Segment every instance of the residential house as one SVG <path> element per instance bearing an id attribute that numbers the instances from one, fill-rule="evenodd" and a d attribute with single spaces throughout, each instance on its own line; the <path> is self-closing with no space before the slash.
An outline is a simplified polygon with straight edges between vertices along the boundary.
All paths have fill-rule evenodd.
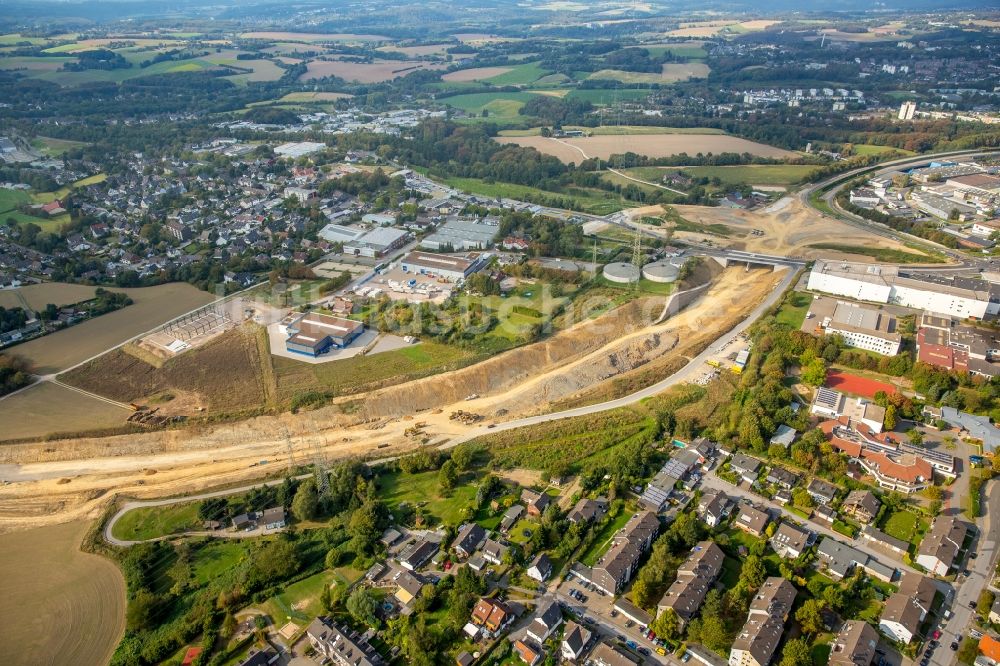
<path id="1" fill-rule="evenodd" d="M 725 558 L 723 551 L 712 541 L 702 541 L 694 547 L 685 562 L 678 568 L 676 580 L 672 583 L 657 605 L 658 614 L 670 610 L 676 613 L 682 626 L 686 625 L 700 608 L 708 592 L 722 571 Z"/>
<path id="2" fill-rule="evenodd" d="M 397 558 L 398 562 L 404 567 L 410 571 L 414 571 L 424 566 L 439 550 L 439 544 L 422 538 L 420 538 L 402 550 Z"/>
<path id="3" fill-rule="evenodd" d="M 624 650 L 618 646 L 605 642 L 601 642 L 594 648 L 587 661 L 595 666 L 638 666 L 643 663 L 641 659 L 633 654 Z"/>
<path id="4" fill-rule="evenodd" d="M 796 596 L 795 588 L 788 580 L 778 577 L 771 577 L 765 581 L 751 603 L 747 619 L 731 648 L 728 662 L 730 666 L 768 666 L 771 662 L 783 635 L 785 622 L 790 612 Z"/>
<path id="5" fill-rule="evenodd" d="M 850 575 L 856 566 L 861 568 L 870 575 L 885 582 L 891 582 L 895 574 L 895 568 L 887 565 L 859 550 L 828 536 L 824 536 L 818 546 L 816 551 L 818 563 L 824 568 L 831 578 L 838 580 Z"/>
<path id="6" fill-rule="evenodd" d="M 452 544 L 452 548 L 457 555 L 461 558 L 468 558 L 483 544 L 487 537 L 485 530 L 476 523 L 467 523 L 462 525 L 459 529 L 456 537 Z"/>
<path id="7" fill-rule="evenodd" d="M 866 622 L 858 620 L 849 620 L 843 624 L 832 644 L 829 656 L 828 666 L 869 666 L 876 661 L 879 642 L 878 634 L 872 626 Z"/>
<path id="8" fill-rule="evenodd" d="M 994 602 L 990 610 L 988 617 L 989 622 L 993 624 L 1000 624 L 1000 597 L 997 597 Z"/>
<path id="9" fill-rule="evenodd" d="M 744 481 L 751 484 L 756 481 L 762 467 L 761 461 L 755 458 L 739 453 L 735 453 L 730 462 L 730 468 L 735 473 Z"/>
<path id="10" fill-rule="evenodd" d="M 837 511 L 828 505 L 823 504 L 815 508 L 812 513 L 812 518 L 817 521 L 832 525 L 837 516 Z"/>
<path id="11" fill-rule="evenodd" d="M 601 519 L 607 512 L 609 507 L 609 503 L 607 499 L 603 497 L 598 497 L 597 499 L 583 498 L 579 500 L 567 516 L 568 520 L 573 523 L 587 523 Z"/>
<path id="12" fill-rule="evenodd" d="M 808 543 L 810 534 L 806 531 L 788 522 L 782 522 L 770 540 L 770 544 L 773 550 L 780 556 L 784 558 L 792 559 L 796 558 L 804 552 Z"/>
<path id="13" fill-rule="evenodd" d="M 792 496 L 789 490 L 783 489 L 778 489 L 772 497 L 773 501 L 783 506 L 787 505 L 789 503 L 793 500 Z"/>
<path id="14" fill-rule="evenodd" d="M 274 507 L 263 510 L 261 518 L 257 522 L 263 525 L 265 530 L 272 530 L 284 528 L 286 524 L 286 515 L 284 507 Z"/>
<path id="15" fill-rule="evenodd" d="M 482 554 L 485 561 L 495 565 L 502 564 L 505 556 L 510 549 L 510 546 L 498 541 L 487 539 L 483 545 Z"/>
<path id="16" fill-rule="evenodd" d="M 641 626 L 648 626 L 653 620 L 653 616 L 649 613 L 632 603 L 626 597 L 620 597 L 614 604 L 614 610 L 618 611 L 623 617 Z"/>
<path id="17" fill-rule="evenodd" d="M 535 666 L 542 658 L 544 654 L 542 648 L 529 641 L 519 640 L 515 640 L 513 644 L 514 650 L 522 661 L 530 666 Z"/>
<path id="18" fill-rule="evenodd" d="M 563 621 L 561 608 L 558 602 L 554 601 L 548 601 L 539 606 L 537 613 L 527 629 L 527 636 L 542 644 L 556 631 Z"/>
<path id="19" fill-rule="evenodd" d="M 701 497 L 697 509 L 698 516 L 710 527 L 717 527 L 728 516 L 734 506 L 734 502 L 722 491 L 714 492 L 706 491 Z"/>
<path id="20" fill-rule="evenodd" d="M 397 586 L 394 596 L 402 605 L 407 606 L 417 597 L 424 586 L 424 582 L 420 578 L 408 571 L 402 571 L 395 577 L 395 582 Z"/>
<path id="21" fill-rule="evenodd" d="M 789 490 L 798 484 L 800 477 L 798 475 L 778 466 L 772 466 L 766 477 L 767 483 Z"/>
<path id="22" fill-rule="evenodd" d="M 819 504 L 831 504 L 836 498 L 838 491 L 837 486 L 817 478 L 813 478 L 807 487 L 807 491 L 812 498 Z"/>
<path id="23" fill-rule="evenodd" d="M 591 631 L 573 621 L 567 621 L 565 626 L 563 639 L 561 645 L 561 652 L 563 659 L 570 661 L 575 661 L 580 658 L 592 637 Z"/>
<path id="24" fill-rule="evenodd" d="M 881 550 L 890 552 L 901 556 L 909 551 L 910 543 L 891 536 L 869 525 L 862 527 L 861 538 L 870 546 L 875 546 Z"/>
<path id="25" fill-rule="evenodd" d="M 471 619 L 473 624 L 483 627 L 487 632 L 495 635 L 512 622 L 516 618 L 510 608 L 502 601 L 491 599 L 481 598 L 473 608 Z"/>
<path id="26" fill-rule="evenodd" d="M 455 665 L 458 666 L 471 666 L 475 661 L 473 655 L 466 651 L 462 651 L 456 656 Z"/>
<path id="27" fill-rule="evenodd" d="M 238 666 L 269 666 L 279 660 L 279 654 L 275 651 L 269 648 L 262 650 L 255 648 L 251 648 L 247 656 L 243 661 L 239 662 Z"/>
<path id="28" fill-rule="evenodd" d="M 590 582 L 607 594 L 617 595 L 625 584 L 629 581 L 637 569 L 641 558 L 659 532 L 660 522 L 652 511 L 643 511 L 632 516 L 626 524 L 613 538 L 613 545 L 590 571 Z"/>
<path id="29" fill-rule="evenodd" d="M 525 512 L 525 507 L 519 504 L 515 504 L 508 508 L 504 514 L 499 525 L 500 531 L 506 533 L 513 527 Z"/>
<path id="30" fill-rule="evenodd" d="M 759 536 L 763 535 L 768 523 L 770 522 L 770 517 L 767 513 L 747 504 L 740 503 L 733 525 L 738 528 L 755 536 Z"/>
<path id="31" fill-rule="evenodd" d="M 946 576 L 955 566 L 957 556 L 968 534 L 968 524 L 952 516 L 939 516 L 935 520 L 930 530 L 926 533 L 917 550 L 915 562 L 929 571 L 941 576 Z"/>
<path id="32" fill-rule="evenodd" d="M 314 650 L 323 658 L 338 666 L 379 666 L 385 662 L 376 650 L 370 645 L 367 634 L 363 635 L 336 624 L 328 618 L 318 617 L 310 624 L 307 630 L 307 635 Z"/>
<path id="33" fill-rule="evenodd" d="M 553 574 L 553 565 L 548 555 L 544 553 L 539 553 L 530 564 L 526 572 L 529 577 L 540 582 L 546 581 Z"/>
<path id="34" fill-rule="evenodd" d="M 879 623 L 879 629 L 891 639 L 904 644 L 910 643 L 917 634 L 921 625 L 931 608 L 937 589 L 932 579 L 908 571 L 903 574 L 898 590 L 887 599 Z"/>
<path id="35" fill-rule="evenodd" d="M 878 514 L 881 507 L 881 502 L 875 494 L 867 490 L 854 490 L 849 493 L 841 506 L 841 510 L 846 514 L 852 516 L 861 523 L 868 524 L 872 522 Z"/>
<path id="36" fill-rule="evenodd" d="M 539 517 L 543 514 L 546 509 L 553 501 L 553 497 L 544 492 L 539 492 L 528 489 L 523 489 L 521 496 L 521 501 L 526 505 L 528 515 Z"/>

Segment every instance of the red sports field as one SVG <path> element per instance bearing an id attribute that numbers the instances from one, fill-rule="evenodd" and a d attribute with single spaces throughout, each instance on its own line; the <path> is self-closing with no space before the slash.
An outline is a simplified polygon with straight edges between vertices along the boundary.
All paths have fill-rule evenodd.
<path id="1" fill-rule="evenodd" d="M 890 384 L 830 369 L 827 376 L 826 386 L 844 393 L 861 396 L 873 399 L 876 393 L 880 391 L 890 394 L 897 392 L 897 388 Z"/>

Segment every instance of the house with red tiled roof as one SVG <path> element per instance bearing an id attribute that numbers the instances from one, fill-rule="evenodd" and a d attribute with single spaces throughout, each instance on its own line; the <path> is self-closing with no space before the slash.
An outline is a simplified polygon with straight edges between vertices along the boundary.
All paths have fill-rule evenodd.
<path id="1" fill-rule="evenodd" d="M 979 645 L 979 651 L 981 654 L 997 663 L 1000 663 L 1000 641 L 997 640 L 988 635 L 984 635 L 980 640 Z"/>
<path id="2" fill-rule="evenodd" d="M 857 460 L 866 473 L 871 475 L 881 487 L 909 494 L 916 492 L 932 484 L 934 467 L 927 459 L 912 452 L 903 450 L 890 434 L 874 432 L 864 424 L 843 417 L 837 420 L 828 420 L 819 425 L 820 430 L 826 435 L 833 448 Z"/>

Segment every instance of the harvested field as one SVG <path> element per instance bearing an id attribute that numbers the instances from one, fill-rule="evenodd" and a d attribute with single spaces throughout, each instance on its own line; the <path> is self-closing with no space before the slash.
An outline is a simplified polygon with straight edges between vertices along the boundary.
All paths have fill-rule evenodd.
<path id="1" fill-rule="evenodd" d="M 691 63 L 664 63 L 660 74 L 609 69 L 599 70 L 589 75 L 587 79 L 607 79 L 620 81 L 627 84 L 648 83 L 669 83 L 697 78 L 706 78 L 711 71 L 707 64 L 693 62 Z"/>
<path id="2" fill-rule="evenodd" d="M 56 384 L 45 382 L 0 400 L 0 422 L 4 426 L 0 435 L 3 440 L 39 437 L 60 433 L 76 433 L 102 429 L 123 427 L 130 411 Z"/>
<path id="3" fill-rule="evenodd" d="M 446 55 L 447 49 L 455 45 L 452 43 L 437 44 L 410 46 L 387 46 L 379 47 L 378 51 L 388 51 L 402 53 L 409 57 L 423 57 L 439 55 Z M 464 54 L 456 54 L 456 59 L 461 55 L 468 55 Z"/>
<path id="4" fill-rule="evenodd" d="M 258 39 L 272 41 L 295 42 L 295 41 L 310 42 L 336 41 L 341 42 L 371 42 L 388 41 L 392 39 L 383 35 L 343 33 L 307 33 L 289 32 L 261 31 L 259 32 L 250 32 L 241 34 L 241 38 L 248 39 Z"/>
<path id="5" fill-rule="evenodd" d="M 347 81 L 355 81 L 361 83 L 378 83 L 404 76 L 415 71 L 443 69 L 446 65 L 442 63 L 433 63 L 421 61 L 383 61 L 377 60 L 372 63 L 357 63 L 342 61 L 316 60 L 309 62 L 306 72 L 301 76 L 302 81 L 333 76 L 339 77 Z"/>
<path id="6" fill-rule="evenodd" d="M 116 349 L 65 374 L 60 379 L 66 383 L 117 401 L 142 403 L 150 398 L 164 393 L 181 392 L 194 395 L 207 413 L 237 413 L 256 410 L 265 405 L 271 392 L 268 382 L 270 375 L 269 358 L 262 358 L 254 324 L 224 332 L 209 343 L 168 360 L 157 368 L 129 353 L 123 348 Z"/>
<path id="7" fill-rule="evenodd" d="M 632 152 L 650 157 L 663 157 L 685 153 L 691 154 L 704 153 L 747 153 L 767 157 L 790 157 L 796 154 L 780 149 L 733 136 L 696 134 L 646 134 L 634 136 L 595 136 L 559 139 L 540 137 L 498 137 L 500 142 L 535 148 L 541 152 L 554 156 L 566 163 L 577 163 L 589 157 L 608 159 L 611 155 Z"/>
<path id="8" fill-rule="evenodd" d="M 463 82 L 480 81 L 504 74 L 508 72 L 512 71 L 513 67 L 481 67 L 454 71 L 442 76 L 442 80 L 450 82 Z"/>
<path id="9" fill-rule="evenodd" d="M 32 361 L 38 374 L 48 374 L 64 370 L 173 318 L 213 300 L 213 296 L 186 283 L 170 283 L 153 287 L 132 289 L 111 289 L 126 292 L 134 301 L 133 305 L 12 348 Z M 40 293 L 30 298 L 39 298 L 43 308 L 47 298 L 58 298 L 61 293 L 73 295 L 80 294 L 75 285 L 39 285 Z M 86 287 L 92 297 L 94 287 Z"/>
<path id="10" fill-rule="evenodd" d="M 80 543 L 89 526 L 88 522 L 74 522 L 7 534 L 0 541 L 0 574 L 4 581 L 4 594 L 0 609 L 0 621 L 6 640 L 16 644 L 18 648 L 9 650 L 4 662 L 13 666 L 47 664 L 72 664 L 76 666 L 101 666 L 107 663 L 124 630 L 125 598 L 125 583 L 116 566 L 107 559 L 79 551 Z"/>

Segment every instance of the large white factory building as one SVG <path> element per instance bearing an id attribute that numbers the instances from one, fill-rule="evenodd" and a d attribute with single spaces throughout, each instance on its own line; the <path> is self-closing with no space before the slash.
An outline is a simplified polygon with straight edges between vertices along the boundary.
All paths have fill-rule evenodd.
<path id="1" fill-rule="evenodd" d="M 877 303 L 889 303 L 954 317 L 980 319 L 1000 313 L 1000 289 L 988 282 L 978 279 L 911 272 L 893 266 L 827 261 L 817 261 L 809 277 L 808 288 L 815 291 Z"/>

